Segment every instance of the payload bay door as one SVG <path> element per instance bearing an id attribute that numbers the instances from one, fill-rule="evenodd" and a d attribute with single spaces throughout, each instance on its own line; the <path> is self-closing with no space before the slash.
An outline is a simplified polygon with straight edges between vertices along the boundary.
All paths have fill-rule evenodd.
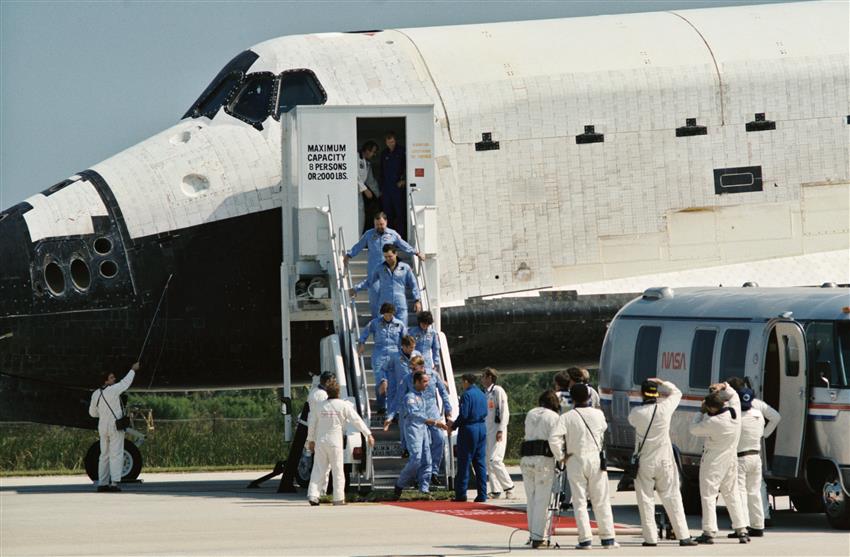
<path id="1" fill-rule="evenodd" d="M 771 465 L 771 470 L 774 476 L 794 478 L 799 475 L 806 428 L 808 400 L 807 394 L 806 347 L 802 327 L 794 321 L 777 321 L 774 328 L 777 344 L 779 360 L 779 405 L 777 409 L 782 416 L 775 433 L 776 443 Z"/>
<path id="2" fill-rule="evenodd" d="M 346 248 L 350 248 L 361 236 L 360 194 L 358 188 L 359 144 L 365 139 L 358 136 L 358 120 L 404 120 L 404 135 L 398 139 L 406 151 L 407 192 L 413 192 L 417 207 L 436 207 L 435 172 L 433 164 L 434 138 L 433 106 L 299 106 L 294 111 L 290 152 L 295 159 L 289 169 L 291 179 L 296 188 L 298 253 L 299 259 L 314 257 L 321 258 L 326 247 L 326 238 L 319 236 L 314 232 L 321 229 L 318 220 L 323 218 L 315 211 L 315 207 L 327 207 L 330 202 L 335 228 L 342 228 Z M 421 246 L 422 253 L 436 252 L 436 230 L 428 230 L 427 237 L 419 240 L 424 244 L 429 239 L 433 245 Z M 378 158 L 385 147 L 383 135 L 374 138 L 379 148 Z M 398 231 L 412 240 L 412 232 Z M 437 218 L 428 218 L 435 228 Z"/>

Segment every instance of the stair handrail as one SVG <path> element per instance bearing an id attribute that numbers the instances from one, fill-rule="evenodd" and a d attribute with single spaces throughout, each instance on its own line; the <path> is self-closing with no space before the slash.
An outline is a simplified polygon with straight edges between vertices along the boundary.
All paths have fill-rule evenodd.
<path id="1" fill-rule="evenodd" d="M 454 393 L 454 412 L 457 412 L 458 395 L 455 388 L 454 377 L 448 353 L 448 347 L 445 335 L 439 331 L 440 358 L 439 375 L 446 384 L 450 394 Z M 427 275 L 422 261 L 418 261 L 418 258 L 414 258 L 414 270 L 420 290 L 420 299 L 423 310 L 430 310 L 430 304 L 427 286 Z M 416 215 L 416 206 L 412 191 L 408 193 L 409 201 L 408 208 L 413 231 L 415 248 L 421 253 L 423 247 L 419 237 Z M 448 477 L 454 477 L 454 464 L 451 437 L 447 436 L 445 451 L 446 472 Z M 448 366 L 443 363 L 448 361 Z"/>
<path id="2" fill-rule="evenodd" d="M 359 339 L 361 334 L 356 305 L 356 301 L 349 294 L 350 289 L 354 287 L 350 267 L 343 264 L 343 276 L 342 284 L 347 300 L 349 317 L 353 325 L 355 339 Z M 351 352 L 352 358 L 357 360 L 359 364 L 358 374 L 360 377 L 360 389 L 362 398 L 365 402 L 366 410 L 366 417 L 370 416 L 369 400 L 365 374 L 365 358 L 358 352 L 356 343 L 352 342 Z M 345 241 L 343 228 L 339 227 L 339 232 L 341 248 L 340 257 L 344 257 L 346 244 Z"/>

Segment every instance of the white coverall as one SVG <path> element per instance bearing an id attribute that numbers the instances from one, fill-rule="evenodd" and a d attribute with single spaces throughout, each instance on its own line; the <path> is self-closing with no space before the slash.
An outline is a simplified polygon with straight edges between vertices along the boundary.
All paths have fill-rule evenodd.
<path id="1" fill-rule="evenodd" d="M 737 482 L 742 508 L 748 517 L 748 525 L 753 529 L 764 530 L 764 512 L 762 504 L 761 486 L 763 478 L 761 453 L 761 440 L 765 432 L 765 419 L 760 411 L 753 407 L 751 409 L 742 413 L 741 436 L 737 448 L 739 454 L 737 462 L 738 466 Z M 755 453 L 741 456 L 740 453 L 753 452 Z"/>
<path id="2" fill-rule="evenodd" d="M 705 438 L 699 473 L 699 480 L 702 509 L 702 526 L 704 534 L 713 537 L 717 535 L 716 499 L 719 492 L 723 497 L 732 522 L 732 528 L 738 530 L 747 527 L 747 521 L 741 506 L 741 499 L 737 487 L 737 448 L 741 430 L 740 424 L 741 414 L 740 400 L 735 390 L 728 386 L 720 393 L 727 398 L 727 407 L 720 413 L 713 416 L 708 414 L 698 413 L 690 425 L 689 431 L 692 436 Z M 734 410 L 735 418 L 733 418 L 729 408 Z"/>
<path id="3" fill-rule="evenodd" d="M 318 500 L 320 494 L 319 490 L 321 485 L 326 485 L 329 471 L 333 473 L 333 501 L 338 502 L 344 501 L 345 480 L 344 475 L 343 435 L 345 426 L 350 423 L 367 438 L 371 435 L 371 431 L 356 411 L 352 403 L 339 399 L 328 399 L 318 404 L 315 411 L 311 410 L 308 428 L 307 442 L 315 442 L 314 461 L 307 493 L 307 499 Z"/>
<path id="4" fill-rule="evenodd" d="M 756 398 L 751 402 L 752 408 L 759 410 L 762 414 L 766 422 L 763 438 L 768 438 L 774 433 L 781 419 L 779 412 L 762 400 Z M 763 514 L 766 519 L 770 518 L 770 510 L 766 483 L 762 477 L 761 484 L 761 491 Z"/>
<path id="5" fill-rule="evenodd" d="M 486 423 L 488 492 L 498 494 L 505 490 L 513 489 L 514 486 L 504 462 L 507 438 L 509 417 L 508 398 L 503 388 L 495 384 L 486 391 L 488 402 Z M 500 415 L 500 422 L 496 424 L 496 412 L 497 408 Z M 496 440 L 497 432 L 502 432 L 501 442 Z"/>
<path id="6" fill-rule="evenodd" d="M 564 442 L 563 452 L 567 455 L 566 467 L 573 496 L 574 515 L 577 524 L 579 544 L 593 539 L 587 508 L 587 500 L 589 495 L 597 522 L 599 537 L 603 540 L 613 540 L 615 536 L 613 517 L 609 494 L 608 473 L 600 469 L 599 453 L 604 444 L 604 433 L 608 428 L 603 412 L 595 408 L 575 408 L 561 416 L 553 438 L 550 438 L 550 446 Z"/>
<path id="7" fill-rule="evenodd" d="M 310 416 L 313 414 L 314 408 L 318 408 L 319 405 L 328 398 L 326 390 L 318 383 L 314 384 L 308 394 L 308 403 L 309 411 L 307 421 L 308 431 L 309 431 Z M 327 492 L 328 476 L 329 475 L 325 474 L 320 488 L 320 492 L 323 496 Z M 309 455 L 301 458 L 309 458 Z"/>
<path id="8" fill-rule="evenodd" d="M 111 385 L 103 387 L 93 392 L 89 409 L 89 413 L 91 417 L 99 418 L 98 427 L 100 442 L 100 449 L 98 481 L 98 486 L 116 485 L 121 481 L 124 461 L 124 444 L 125 432 L 117 429 L 115 422 L 124 415 L 120 399 L 120 395 L 130 387 L 135 377 L 135 372 L 131 369 L 122 380 Z"/>
<path id="9" fill-rule="evenodd" d="M 544 540 L 548 534 L 544 531 L 554 476 L 555 463 L 563 459 L 562 450 L 562 443 L 549 443 L 554 458 L 541 455 L 533 456 L 523 456 L 520 461 L 524 487 L 527 498 L 527 519 L 530 536 L 532 540 Z M 557 413 L 547 408 L 537 407 L 527 413 L 525 421 L 525 434 L 524 439 L 528 441 L 537 440 L 549 441 L 558 427 L 559 417 Z"/>
<path id="10" fill-rule="evenodd" d="M 657 526 L 655 520 L 655 491 L 657 490 L 662 503 L 670 519 L 677 539 L 682 540 L 690 537 L 679 486 L 679 474 L 675 461 L 669 431 L 673 415 L 682 397 L 682 393 L 673 383 L 665 381 L 659 385 L 659 394 L 663 395 L 653 404 L 645 404 L 631 410 L 628 418 L 629 422 L 635 429 L 635 453 L 643 442 L 639 455 L 640 461 L 637 477 L 634 482 L 644 541 L 653 544 L 657 543 Z"/>
<path id="11" fill-rule="evenodd" d="M 560 414 L 562 415 L 566 412 L 572 409 L 573 405 L 571 396 L 569 390 L 564 391 L 557 391 L 557 395 L 559 399 L 560 407 Z M 600 408 L 600 397 L 597 391 L 592 386 L 588 385 L 587 386 L 590 396 L 591 406 L 594 408 Z M 562 496 L 562 501 L 568 504 L 571 500 L 572 496 L 569 482 L 568 481 L 563 485 Z"/>

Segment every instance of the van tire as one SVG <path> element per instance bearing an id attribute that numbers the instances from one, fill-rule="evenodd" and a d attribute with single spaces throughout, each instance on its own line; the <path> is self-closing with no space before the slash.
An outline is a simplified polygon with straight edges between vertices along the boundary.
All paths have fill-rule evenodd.
<path id="1" fill-rule="evenodd" d="M 699 484 L 685 477 L 682 477 L 681 484 L 681 493 L 684 511 L 686 515 L 700 515 L 702 511 Z"/>
<path id="2" fill-rule="evenodd" d="M 824 482 L 822 494 L 823 500 L 823 508 L 830 526 L 836 529 L 846 530 L 850 530 L 850 498 L 844 490 L 838 477 L 837 472 L 833 470 L 828 475 Z"/>

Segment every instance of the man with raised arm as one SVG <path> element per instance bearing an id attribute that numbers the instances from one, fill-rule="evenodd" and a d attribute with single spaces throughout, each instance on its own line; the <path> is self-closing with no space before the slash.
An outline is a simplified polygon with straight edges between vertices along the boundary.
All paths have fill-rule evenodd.
<path id="1" fill-rule="evenodd" d="M 124 459 L 124 442 L 125 432 L 117 428 L 116 421 L 124 416 L 124 412 L 120 397 L 131 385 L 137 372 L 140 368 L 140 363 L 136 361 L 121 381 L 117 381 L 114 373 L 110 372 L 105 375 L 102 386 L 93 392 L 90 403 L 89 412 L 90 416 L 99 419 L 98 428 L 100 443 L 99 474 L 97 492 L 121 492 L 117 484 L 121 481 Z"/>

